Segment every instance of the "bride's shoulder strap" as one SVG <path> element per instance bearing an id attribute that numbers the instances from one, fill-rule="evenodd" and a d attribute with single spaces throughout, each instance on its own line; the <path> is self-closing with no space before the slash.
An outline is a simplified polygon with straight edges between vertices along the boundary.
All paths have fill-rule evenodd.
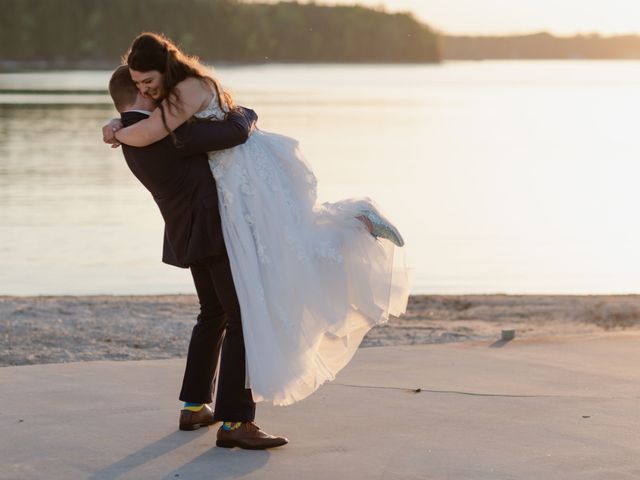
<path id="1" fill-rule="evenodd" d="M 213 95 L 212 104 L 215 100 L 216 105 L 225 113 L 228 113 L 231 109 L 227 101 L 227 96 L 223 87 L 221 83 L 217 78 L 213 77 L 209 77 L 209 82 L 210 86 L 213 91 Z"/>

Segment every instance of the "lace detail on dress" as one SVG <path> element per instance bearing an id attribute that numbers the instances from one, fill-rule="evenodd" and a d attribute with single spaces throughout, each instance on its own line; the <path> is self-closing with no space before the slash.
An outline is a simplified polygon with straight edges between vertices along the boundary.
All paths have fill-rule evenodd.
<path id="1" fill-rule="evenodd" d="M 218 103 L 218 94 L 214 91 L 210 102 L 208 106 L 203 110 L 197 112 L 194 116 L 201 119 L 222 120 L 225 118 L 226 112 L 229 109 L 222 110 Z"/>
<path id="2" fill-rule="evenodd" d="M 225 208 L 229 208 L 233 202 L 234 198 L 233 194 L 229 190 L 222 186 L 221 187 L 218 183 L 218 187 L 219 197 L 221 201 L 221 202 Z"/>
<path id="3" fill-rule="evenodd" d="M 330 241 L 319 241 L 315 247 L 314 252 L 318 258 L 325 261 L 329 261 L 336 264 L 342 264 L 344 261 L 344 257 L 339 252 L 335 245 Z"/>
<path id="4" fill-rule="evenodd" d="M 240 189 L 243 194 L 253 196 L 255 193 L 250 184 L 249 180 L 249 176 L 248 172 L 246 168 L 242 167 L 240 171 Z"/>
<path id="5" fill-rule="evenodd" d="M 301 242 L 297 239 L 295 235 L 291 230 L 292 229 L 286 228 L 284 234 L 285 240 L 287 244 L 293 251 L 298 261 L 305 263 L 309 263 L 310 259 L 306 251 Z"/>
<path id="6" fill-rule="evenodd" d="M 271 159 L 267 159 L 265 154 L 264 149 L 256 147 L 253 141 L 250 145 L 251 153 L 255 155 L 256 169 L 258 175 L 270 188 L 275 193 L 281 193 L 281 190 L 278 185 L 276 179 L 276 173 L 272 165 L 275 163 Z"/>
<path id="7" fill-rule="evenodd" d="M 230 153 L 226 150 L 213 152 L 209 152 L 209 161 L 215 180 L 221 179 L 224 175 L 228 167 L 230 160 Z M 208 119 L 212 121 L 223 121 L 227 113 L 221 109 L 218 103 L 218 97 L 216 92 L 214 91 L 209 105 L 204 109 L 194 115 L 194 117 L 201 119 Z"/>
<path id="8" fill-rule="evenodd" d="M 261 240 L 260 235 L 252 228 L 252 232 L 254 239 L 259 259 L 262 264 L 270 264 L 271 262 L 269 257 L 266 252 L 266 248 Z"/>

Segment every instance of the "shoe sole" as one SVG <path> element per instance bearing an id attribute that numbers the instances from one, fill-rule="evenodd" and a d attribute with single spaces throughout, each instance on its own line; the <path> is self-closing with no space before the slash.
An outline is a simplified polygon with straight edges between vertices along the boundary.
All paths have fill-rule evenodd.
<path id="1" fill-rule="evenodd" d="M 224 442 L 219 440 L 216 441 L 216 446 L 224 448 L 234 448 L 236 447 L 244 449 L 255 450 L 262 450 L 270 448 L 275 448 L 281 446 L 286 445 L 286 443 L 278 445 L 275 445 L 266 447 L 262 447 L 242 446 Z"/>
<path id="2" fill-rule="evenodd" d="M 198 429 L 202 427 L 207 427 L 215 424 L 217 422 L 213 421 L 215 422 L 207 423 L 199 423 L 191 425 L 181 425 L 180 424 L 179 429 L 183 431 L 193 431 Z"/>

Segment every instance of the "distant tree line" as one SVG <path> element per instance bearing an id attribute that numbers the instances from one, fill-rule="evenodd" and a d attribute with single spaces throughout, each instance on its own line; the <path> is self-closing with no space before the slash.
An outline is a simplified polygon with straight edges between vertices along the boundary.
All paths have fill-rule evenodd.
<path id="1" fill-rule="evenodd" d="M 604 37 L 596 34 L 590 35 L 579 35 L 571 37 L 557 37 L 545 32 L 515 36 L 480 36 L 476 37 L 466 36 L 447 36 L 442 39 L 442 54 L 443 58 L 454 60 L 510 59 L 640 59 L 640 36 L 631 35 Z"/>
<path id="2" fill-rule="evenodd" d="M 210 61 L 255 62 L 436 62 L 440 59 L 438 34 L 406 13 L 388 14 L 383 11 L 356 6 L 326 6 L 288 2 L 273 4 L 244 3 L 234 0 L 0 0 L 0 60 L 4 66 L 10 63 L 57 66 L 115 65 L 135 36 L 143 31 L 162 32 L 179 44 L 186 52 Z"/>

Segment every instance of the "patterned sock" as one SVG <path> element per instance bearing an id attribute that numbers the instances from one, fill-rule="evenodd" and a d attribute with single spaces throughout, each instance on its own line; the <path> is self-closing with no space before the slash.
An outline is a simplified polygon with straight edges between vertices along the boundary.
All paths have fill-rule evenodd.
<path id="1" fill-rule="evenodd" d="M 187 410 L 191 411 L 196 412 L 200 411 L 204 406 L 206 404 L 199 403 L 185 402 L 184 405 L 184 409 Z"/>
<path id="2" fill-rule="evenodd" d="M 237 429 L 243 423 L 241 422 L 232 422 L 224 421 L 222 427 L 223 429 L 228 431 Z"/>

